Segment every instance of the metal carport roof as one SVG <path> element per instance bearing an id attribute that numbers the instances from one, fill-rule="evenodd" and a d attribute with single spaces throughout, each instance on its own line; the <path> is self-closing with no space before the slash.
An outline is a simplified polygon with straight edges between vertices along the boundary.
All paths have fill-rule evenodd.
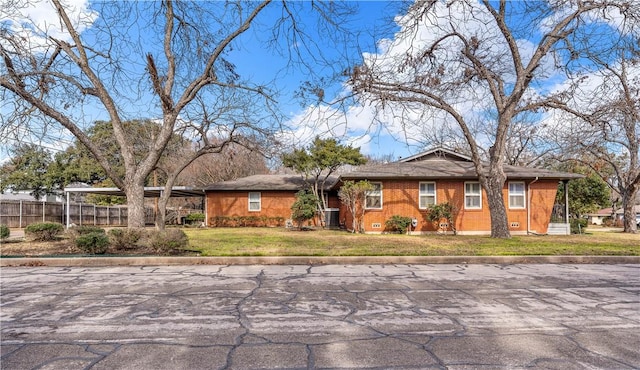
<path id="1" fill-rule="evenodd" d="M 115 196 L 125 196 L 125 192 L 116 187 L 108 188 L 80 187 L 68 187 L 63 189 L 66 194 L 71 193 L 80 193 L 97 194 Z M 172 187 L 171 196 L 174 197 L 202 197 L 206 194 L 203 189 L 183 186 Z M 155 198 L 160 197 L 165 187 L 144 187 L 144 196 L 148 198 Z"/>

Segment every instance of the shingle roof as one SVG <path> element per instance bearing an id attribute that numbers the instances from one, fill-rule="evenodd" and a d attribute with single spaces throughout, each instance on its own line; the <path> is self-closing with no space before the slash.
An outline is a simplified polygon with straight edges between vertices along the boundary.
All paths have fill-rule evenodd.
<path id="1" fill-rule="evenodd" d="M 275 175 L 265 174 L 263 175 L 255 175 L 234 180 L 215 183 L 204 189 L 205 191 L 209 190 L 226 191 L 266 191 L 270 190 L 279 191 L 296 191 L 304 189 L 306 186 L 305 182 L 301 175 Z M 329 177 L 325 185 L 325 190 L 331 189 L 339 179 L 336 177 Z"/>
<path id="2" fill-rule="evenodd" d="M 365 179 L 418 179 L 431 180 L 454 179 L 477 179 L 478 177 L 473 163 L 467 161 L 440 159 L 430 159 L 407 162 L 396 162 L 362 168 L 342 175 L 342 179 L 346 180 Z M 523 167 L 505 165 L 504 170 L 508 179 L 533 179 L 537 178 L 542 179 L 565 180 L 576 179 L 584 176 L 572 173 L 560 172 L 537 168 Z"/>

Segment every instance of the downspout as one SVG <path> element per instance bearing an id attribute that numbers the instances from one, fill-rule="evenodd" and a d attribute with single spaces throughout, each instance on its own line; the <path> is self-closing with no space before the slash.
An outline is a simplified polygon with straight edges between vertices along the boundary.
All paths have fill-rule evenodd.
<path id="1" fill-rule="evenodd" d="M 530 230 L 531 216 L 531 197 L 532 199 L 531 186 L 532 184 L 538 181 L 539 177 L 537 176 L 536 175 L 535 179 L 528 184 L 527 195 L 527 233 L 528 235 L 532 233 L 531 228 Z"/>

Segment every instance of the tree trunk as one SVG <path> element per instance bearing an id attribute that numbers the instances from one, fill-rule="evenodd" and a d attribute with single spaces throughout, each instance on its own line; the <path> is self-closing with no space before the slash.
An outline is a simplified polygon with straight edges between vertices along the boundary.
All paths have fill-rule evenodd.
<path id="1" fill-rule="evenodd" d="M 161 231 L 165 229 L 166 219 L 166 211 L 168 202 L 171 194 L 165 190 L 159 199 L 158 204 L 158 211 L 156 215 L 155 224 L 157 230 Z"/>
<path id="2" fill-rule="evenodd" d="M 491 238 L 511 238 L 505 204 L 503 196 L 503 189 L 505 181 L 504 175 L 494 174 L 494 175 L 482 181 L 484 190 L 486 191 L 488 204 L 490 212 L 491 224 Z"/>
<path id="3" fill-rule="evenodd" d="M 636 202 L 636 195 L 637 187 L 629 186 L 622 191 L 621 194 L 623 206 L 623 225 L 625 233 L 637 233 L 636 215 L 634 211 L 634 207 Z"/>
<path id="4" fill-rule="evenodd" d="M 130 185 L 125 190 L 127 201 L 128 212 L 127 225 L 129 229 L 141 228 L 145 228 L 145 218 L 144 195 L 144 185 Z"/>

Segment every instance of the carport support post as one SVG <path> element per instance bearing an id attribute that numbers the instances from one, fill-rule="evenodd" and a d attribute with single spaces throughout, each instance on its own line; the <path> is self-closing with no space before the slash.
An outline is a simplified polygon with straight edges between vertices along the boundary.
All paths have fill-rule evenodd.
<path id="1" fill-rule="evenodd" d="M 567 233 L 567 235 L 570 235 L 569 216 L 569 204 L 568 185 L 568 181 L 570 180 L 563 180 L 564 193 L 565 197 L 565 221 Z"/>
<path id="2" fill-rule="evenodd" d="M 70 192 L 66 192 L 66 226 L 68 230 L 70 226 Z"/>

